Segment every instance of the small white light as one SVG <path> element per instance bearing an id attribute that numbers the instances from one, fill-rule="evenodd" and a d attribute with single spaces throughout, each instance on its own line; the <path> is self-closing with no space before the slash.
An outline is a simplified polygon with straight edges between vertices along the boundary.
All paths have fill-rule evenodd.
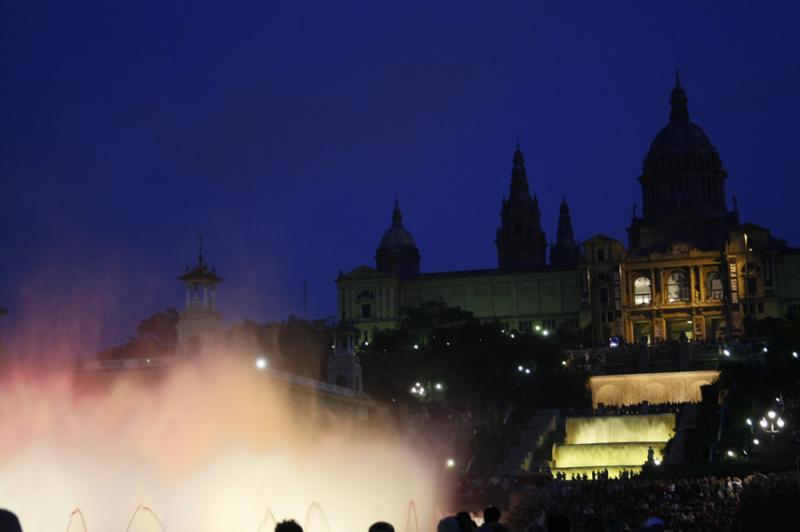
<path id="1" fill-rule="evenodd" d="M 766 353 L 768 352 L 768 348 L 766 347 L 767 346 L 763 347 L 763 352 Z"/>
<path id="2" fill-rule="evenodd" d="M 523 366 L 519 365 L 517 368 L 519 372 L 522 372 L 524 370 Z"/>
<path id="3" fill-rule="evenodd" d="M 530 374 L 531 372 L 532 371 L 528 368 L 526 368 L 525 371 L 526 374 Z"/>
<path id="4" fill-rule="evenodd" d="M 148 364 L 152 361 L 151 360 L 150 358 L 146 358 L 145 362 Z"/>
<path id="5" fill-rule="evenodd" d="M 536 325 L 535 328 L 535 329 L 537 332 L 541 330 L 541 326 L 540 325 Z"/>
<path id="6" fill-rule="evenodd" d="M 505 333 L 505 329 L 501 329 L 501 333 Z"/>
<path id="7" fill-rule="evenodd" d="M 366 341 L 365 340 L 364 345 L 367 346 L 369 345 L 369 341 Z"/>
<path id="8" fill-rule="evenodd" d="M 662 462 L 662 460 L 660 459 L 654 459 L 654 463 L 656 466 L 660 466 Z"/>
<path id="9" fill-rule="evenodd" d="M 724 349 L 723 352 L 723 353 L 726 357 L 730 357 L 731 353 L 728 349 Z"/>
<path id="10" fill-rule="evenodd" d="M 413 348 L 416 350 L 420 349 L 419 348 L 419 345 L 418 344 L 414 344 Z"/>
<path id="11" fill-rule="evenodd" d="M 515 334 L 513 332 L 512 334 L 511 332 L 510 336 L 513 340 L 515 338 Z"/>
<path id="12" fill-rule="evenodd" d="M 567 361 L 565 360 L 562 361 L 562 366 L 567 366 Z"/>
<path id="13" fill-rule="evenodd" d="M 332 349 L 335 349 L 335 345 L 333 343 L 331 346 Z"/>
<path id="14" fill-rule="evenodd" d="M 776 403 L 780 403 L 780 398 L 778 397 L 775 398 Z"/>
<path id="15" fill-rule="evenodd" d="M 451 345 L 449 341 L 446 342 L 446 346 L 450 347 L 449 346 Z"/>
<path id="16" fill-rule="evenodd" d="M 777 420 L 777 424 L 780 428 L 784 427 L 784 421 L 782 418 L 778 418 Z"/>
<path id="17" fill-rule="evenodd" d="M 767 420 L 766 419 L 762 417 L 762 418 L 759 422 L 759 423 L 762 428 L 766 428 L 768 424 Z"/>
<path id="18" fill-rule="evenodd" d="M 727 456 L 730 457 L 734 457 L 735 455 L 735 454 L 732 450 L 728 450 L 727 452 Z"/>
<path id="19" fill-rule="evenodd" d="M 547 336 L 549 335 L 549 331 L 545 329 L 545 330 L 542 331 L 543 336 Z"/>
<path id="20" fill-rule="evenodd" d="M 265 370 L 268 366 L 268 362 L 266 358 L 264 357 L 257 357 L 255 361 L 255 365 L 256 369 L 261 370 Z"/>
<path id="21" fill-rule="evenodd" d="M 776 413 L 775 412 L 770 410 L 769 412 L 768 410 L 767 416 L 771 419 L 775 419 L 776 415 Z"/>
<path id="22" fill-rule="evenodd" d="M 436 383 L 435 385 L 435 389 L 439 391 L 440 391 L 444 388 L 443 387 L 441 383 Z"/>
<path id="23" fill-rule="evenodd" d="M 688 324 L 692 324 L 692 320 L 686 320 L 687 325 Z"/>
<path id="24" fill-rule="evenodd" d="M 420 386 L 421 388 L 421 384 L 420 382 L 416 382 L 415 385 L 415 386 L 419 388 Z"/>
<path id="25" fill-rule="evenodd" d="M 447 468 L 453 468 L 455 465 L 455 460 L 452 458 L 448 458 L 445 464 Z"/>
<path id="26" fill-rule="evenodd" d="M 746 423 L 748 426 L 752 426 L 752 420 L 749 418 L 746 419 Z"/>
<path id="27" fill-rule="evenodd" d="M 415 387 L 411 387 L 410 392 L 410 393 L 414 394 L 416 393 L 416 389 Z"/>
<path id="28" fill-rule="evenodd" d="M 760 441 L 756 438 L 753 439 L 753 444 L 757 446 L 758 445 L 760 444 Z"/>
<path id="29" fill-rule="evenodd" d="M 793 351 L 795 352 L 792 352 L 792 356 L 797 359 L 798 358 L 799 358 L 798 352 L 797 351 Z"/>

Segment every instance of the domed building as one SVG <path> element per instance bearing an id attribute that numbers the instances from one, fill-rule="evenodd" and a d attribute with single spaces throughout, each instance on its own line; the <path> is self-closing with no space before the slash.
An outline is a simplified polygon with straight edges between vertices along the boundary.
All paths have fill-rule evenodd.
<path id="1" fill-rule="evenodd" d="M 584 242 L 582 278 L 589 288 L 586 303 L 591 306 L 595 337 L 620 336 L 631 342 L 649 342 L 669 340 L 710 340 L 744 334 L 757 334 L 756 323 L 760 319 L 800 314 L 800 253 L 782 241 L 774 239 L 768 229 L 752 224 L 740 224 L 735 195 L 732 209 L 727 208 L 725 184 L 727 174 L 719 154 L 704 130 L 690 120 L 687 94 L 676 73 L 675 85 L 671 93 L 669 122 L 657 133 L 645 157 L 639 181 L 642 192 L 642 214 L 637 216 L 635 205 L 629 232 L 628 250 L 619 241 L 600 235 Z"/>
<path id="2" fill-rule="evenodd" d="M 419 274 L 420 253 L 412 235 L 402 226 L 402 215 L 396 198 L 392 218 L 392 225 L 383 236 L 377 249 L 375 257 L 378 271 L 385 274 L 406 277 Z"/>
<path id="3" fill-rule="evenodd" d="M 402 308 L 434 301 L 469 311 L 480 320 L 496 320 L 508 331 L 528 332 L 591 325 L 597 343 L 615 335 L 629 342 L 655 342 L 669 340 L 705 340 L 757 333 L 756 322 L 764 318 L 800 317 L 800 251 L 773 237 L 768 229 L 752 224 L 740 224 L 735 196 L 729 209 L 725 185 L 727 173 L 719 153 L 704 130 L 690 119 L 687 93 L 677 76 L 670 96 L 669 122 L 656 134 L 646 154 L 638 180 L 642 190 L 641 215 L 634 206 L 628 245 L 608 236 L 597 235 L 580 244 L 575 239 L 566 199 L 560 204 L 557 237 L 550 247 L 550 263 L 546 263 L 547 241 L 540 222 L 539 198 L 532 191 L 519 145 L 513 153 L 509 195 L 503 197 L 496 239 L 498 265 L 496 269 L 425 273 L 420 270 L 420 252 L 410 232 L 405 227 L 396 201 L 390 226 L 381 239 L 375 255 L 375 267 L 361 266 L 337 278 L 340 320 L 352 323 L 359 330 L 360 342 L 367 342 L 375 330 L 398 326 Z"/>

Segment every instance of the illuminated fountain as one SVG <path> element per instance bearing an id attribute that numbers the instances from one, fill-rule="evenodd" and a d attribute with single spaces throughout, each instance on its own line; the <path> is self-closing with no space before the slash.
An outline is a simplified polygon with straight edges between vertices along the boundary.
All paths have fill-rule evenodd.
<path id="1" fill-rule="evenodd" d="M 113 377 L 87 378 L 67 372 L 4 370 L 0 376 L 0 502 L 18 514 L 26 532 L 66 530 L 72 532 L 122 530 L 133 532 L 206 532 L 259 530 L 271 532 L 276 521 L 292 518 L 305 525 L 307 532 L 347 532 L 366 529 L 373 521 L 390 521 L 400 530 L 416 531 L 417 511 L 423 524 L 433 521 L 438 503 L 434 465 L 425 461 L 401 435 L 385 426 L 372 414 L 369 424 L 325 406 L 323 395 L 308 392 L 306 400 L 297 400 L 298 391 L 271 379 L 248 364 L 198 360 L 155 371 L 122 371 Z"/>
<path id="2" fill-rule="evenodd" d="M 653 459 L 658 463 L 663 460 L 663 453 L 666 443 L 674 434 L 676 423 L 675 414 L 634 415 L 567 418 L 565 443 L 553 445 L 553 473 L 562 472 L 569 478 L 574 474 L 591 476 L 591 472 L 608 470 L 610 477 L 616 477 L 624 470 L 638 472 L 647 460 L 649 450 L 653 449 Z"/>

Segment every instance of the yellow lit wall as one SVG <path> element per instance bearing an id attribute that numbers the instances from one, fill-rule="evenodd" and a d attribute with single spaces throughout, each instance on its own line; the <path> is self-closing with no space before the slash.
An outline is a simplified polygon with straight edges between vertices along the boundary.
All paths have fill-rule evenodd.
<path id="1" fill-rule="evenodd" d="M 646 401 L 652 404 L 672 402 L 676 403 L 691 402 L 695 403 L 701 401 L 700 386 L 714 383 L 719 377 L 719 371 L 686 371 L 678 372 L 595 376 L 590 378 L 593 407 L 596 408 L 600 402 L 608 406 L 620 406 L 628 404 L 636 404 Z"/>

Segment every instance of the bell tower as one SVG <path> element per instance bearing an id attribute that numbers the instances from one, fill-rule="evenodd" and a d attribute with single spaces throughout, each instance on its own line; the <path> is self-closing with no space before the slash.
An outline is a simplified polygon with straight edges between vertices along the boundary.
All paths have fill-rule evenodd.
<path id="1" fill-rule="evenodd" d="M 503 198 L 501 213 L 501 225 L 496 234 L 496 241 L 498 256 L 498 268 L 503 269 L 520 269 L 544 266 L 547 245 L 544 233 L 541 228 L 539 207 L 536 195 L 531 198 L 523 154 L 518 143 L 514 155 L 509 199 Z"/>
<path id="2" fill-rule="evenodd" d="M 206 353 L 217 345 L 221 336 L 222 328 L 216 306 L 216 287 L 223 279 L 216 274 L 215 268 L 209 267 L 203 256 L 203 248 L 202 237 L 200 237 L 197 264 L 191 269 L 187 264 L 185 272 L 177 278 L 184 282 L 186 287 L 186 299 L 185 308 L 181 311 L 177 327 L 177 355 L 198 355 Z"/>

